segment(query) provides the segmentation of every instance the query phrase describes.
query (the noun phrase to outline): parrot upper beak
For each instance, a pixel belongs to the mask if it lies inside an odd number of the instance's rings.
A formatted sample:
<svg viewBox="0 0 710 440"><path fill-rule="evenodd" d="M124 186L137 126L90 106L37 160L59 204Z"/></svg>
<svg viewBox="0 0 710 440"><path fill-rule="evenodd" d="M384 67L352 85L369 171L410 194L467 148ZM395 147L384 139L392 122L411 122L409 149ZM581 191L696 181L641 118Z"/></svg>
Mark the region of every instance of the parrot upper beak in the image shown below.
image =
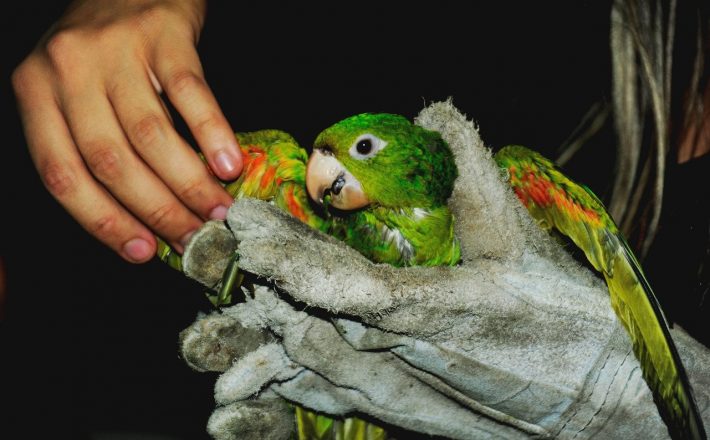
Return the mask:
<svg viewBox="0 0 710 440"><path fill-rule="evenodd" d="M326 195L330 195L330 204L336 208L343 210L353 210L367 206L370 202L365 194L359 181L328 151L315 148L308 161L306 176L306 183L308 194L313 200L322 205Z"/></svg>

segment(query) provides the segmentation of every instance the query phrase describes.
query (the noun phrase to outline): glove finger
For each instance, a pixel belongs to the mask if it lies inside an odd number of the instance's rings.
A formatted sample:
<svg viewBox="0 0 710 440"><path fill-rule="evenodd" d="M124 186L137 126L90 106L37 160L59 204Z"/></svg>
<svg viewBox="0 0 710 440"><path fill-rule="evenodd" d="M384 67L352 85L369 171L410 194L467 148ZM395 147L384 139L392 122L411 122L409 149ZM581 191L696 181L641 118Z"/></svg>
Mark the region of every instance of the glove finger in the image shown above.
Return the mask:
<svg viewBox="0 0 710 440"><path fill-rule="evenodd" d="M390 280L402 278L394 276L394 267L373 264L358 252L344 244L311 228L266 202L250 199L240 199L233 204L228 213L228 223L239 243L240 267L246 270L271 280L282 290L287 292L301 302L333 312L340 312L361 316L380 316L393 308L399 298L394 297ZM439 277L427 278L426 286L434 285ZM445 268L438 271L430 271L427 275L446 274Z"/></svg>
<svg viewBox="0 0 710 440"><path fill-rule="evenodd" d="M261 398L236 402L229 405L217 408L212 414L208 422L207 430L210 435L217 440L284 440L289 439L295 430L294 416L293 411L286 402L281 399L265 399Z"/></svg>
<svg viewBox="0 0 710 440"><path fill-rule="evenodd" d="M304 369L290 360L281 345L277 343L270 343L262 346L238 360L224 373L218 379L215 385L215 399L218 405L222 405L246 399L256 394L273 381L282 381L292 378Z"/></svg>
<svg viewBox="0 0 710 440"><path fill-rule="evenodd" d="M237 242L232 234L226 227L222 221L208 221L194 233L185 249L182 260L184 274L210 288L214 287L221 279L230 259L237 247Z"/></svg>
<svg viewBox="0 0 710 440"><path fill-rule="evenodd" d="M411 338L398 334L384 331L380 329L372 327L368 327L359 322L341 318L333 320L333 324L342 338L355 349L360 351L369 350L377 350L390 349L410 342Z"/></svg>
<svg viewBox="0 0 710 440"><path fill-rule="evenodd" d="M487 438L502 438L519 439L530 438L530 434L545 434L542 430L523 431L482 415L462 404L441 394L416 378L401 374L397 378L385 371L386 381L379 375L381 364L372 365L360 364L371 373L367 382L357 384L361 388L335 385L327 379L309 370L305 370L290 380L280 383L271 385L271 389L288 400L297 402L305 407L327 414L349 416L357 414L365 414L378 420L413 431L456 439ZM505 415L501 414L501 418L508 422Z"/></svg>
<svg viewBox="0 0 710 440"><path fill-rule="evenodd" d="M542 242L549 244L549 240L532 221L503 178L503 172L493 159L489 148L485 146L478 132L478 128L454 107L451 102L447 101L433 104L422 110L415 120L416 125L439 132L454 154L458 170L458 175L448 204L456 218L455 231L461 245L462 257L465 262L481 257L491 257L497 259L506 259L520 257L533 243L540 247Z"/></svg>
<svg viewBox="0 0 710 440"><path fill-rule="evenodd" d="M274 337L268 330L246 325L227 314L213 313L209 315L199 318L189 327L180 333L180 350L183 358L189 366L198 371L225 371L231 366L235 358L240 358L255 350L260 346L274 341Z"/></svg>

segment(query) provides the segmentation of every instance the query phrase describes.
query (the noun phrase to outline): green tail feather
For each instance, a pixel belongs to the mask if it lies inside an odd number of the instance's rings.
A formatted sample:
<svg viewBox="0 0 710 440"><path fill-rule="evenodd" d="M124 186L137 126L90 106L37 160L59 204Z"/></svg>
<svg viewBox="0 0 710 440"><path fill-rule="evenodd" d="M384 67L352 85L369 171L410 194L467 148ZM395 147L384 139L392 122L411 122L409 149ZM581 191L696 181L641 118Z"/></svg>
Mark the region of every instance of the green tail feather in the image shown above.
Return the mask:
<svg viewBox="0 0 710 440"><path fill-rule="evenodd" d="M613 293L611 297L614 310L627 328L633 342L633 350L642 367L643 376L650 388L662 418L666 423L672 438L702 440L707 438L696 402L693 396L690 383L658 302L636 259L625 240L619 236L623 249L622 258L618 259L617 275L612 277L606 276L609 288ZM630 298L647 298L649 304L659 319L659 325L649 329L648 324L634 315L634 311L639 309Z"/></svg>
<svg viewBox="0 0 710 440"><path fill-rule="evenodd" d="M295 413L297 428L297 440L386 440L388 437L384 429L374 424L355 417L343 419L334 419L324 415L315 413L300 407L295 407Z"/></svg>

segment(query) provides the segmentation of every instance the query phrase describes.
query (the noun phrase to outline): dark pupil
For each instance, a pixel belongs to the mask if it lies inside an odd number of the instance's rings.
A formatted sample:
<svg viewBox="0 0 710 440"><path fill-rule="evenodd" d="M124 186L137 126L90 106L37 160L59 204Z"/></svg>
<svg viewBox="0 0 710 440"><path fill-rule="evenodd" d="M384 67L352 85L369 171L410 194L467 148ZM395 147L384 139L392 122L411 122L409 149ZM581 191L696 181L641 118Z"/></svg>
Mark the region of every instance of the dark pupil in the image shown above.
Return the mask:
<svg viewBox="0 0 710 440"><path fill-rule="evenodd" d="M357 152L362 155L366 155L370 153L372 149L372 144L371 140L367 139L362 139L364 140L359 141L356 146Z"/></svg>

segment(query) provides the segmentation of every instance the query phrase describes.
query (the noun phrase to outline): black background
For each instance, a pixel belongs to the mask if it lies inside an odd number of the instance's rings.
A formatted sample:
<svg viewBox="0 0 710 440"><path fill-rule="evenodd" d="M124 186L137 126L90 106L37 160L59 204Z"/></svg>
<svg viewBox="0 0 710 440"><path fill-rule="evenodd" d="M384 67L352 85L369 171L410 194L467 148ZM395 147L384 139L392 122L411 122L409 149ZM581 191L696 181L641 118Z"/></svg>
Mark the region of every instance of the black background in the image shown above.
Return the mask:
<svg viewBox="0 0 710 440"><path fill-rule="evenodd" d="M321 129L346 116L365 111L385 111L414 117L425 104L453 96L455 105L479 124L483 140L494 149L509 143L522 143L552 156L592 104L609 96L610 61L608 44L610 1L543 2L491 2L464 6L437 2L419 6L409 3L332 2L328 7L270 2L212 2L199 46L207 78L235 131L277 127L291 133L306 146ZM8 76L62 11L66 2L25 1L2 6L2 150L0 154L0 250L8 269L9 295L6 317L0 328L0 438L96 438L107 432L160 434L182 439L205 438L204 426L213 407L212 388L215 375L193 372L177 356L177 334L194 320L198 310L210 310L198 287L158 261L138 266L126 263L83 231L44 190L27 154ZM611 137L600 136L567 169L603 197L609 189L614 157Z"/></svg>

